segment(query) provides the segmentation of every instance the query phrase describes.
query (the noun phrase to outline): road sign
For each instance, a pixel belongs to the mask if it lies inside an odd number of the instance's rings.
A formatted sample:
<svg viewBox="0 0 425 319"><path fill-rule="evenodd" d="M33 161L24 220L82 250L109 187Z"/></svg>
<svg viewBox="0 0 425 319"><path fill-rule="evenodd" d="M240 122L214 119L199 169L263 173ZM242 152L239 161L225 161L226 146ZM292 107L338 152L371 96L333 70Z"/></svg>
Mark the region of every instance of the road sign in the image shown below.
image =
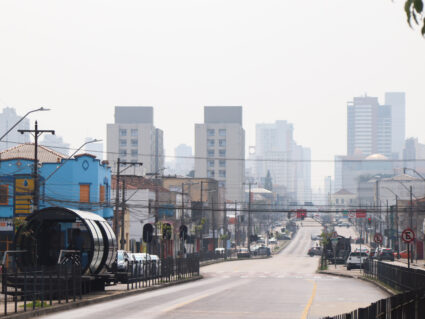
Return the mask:
<svg viewBox="0 0 425 319"><path fill-rule="evenodd" d="M374 239L375 243L380 244L382 244L383 240L383 236L379 233L377 233L374 235Z"/></svg>
<svg viewBox="0 0 425 319"><path fill-rule="evenodd" d="M365 209L356 209L356 218L366 218L366 216L367 214Z"/></svg>
<svg viewBox="0 0 425 319"><path fill-rule="evenodd" d="M408 228L404 230L403 231L401 235L402 240L406 243L410 243L410 242L414 241L415 237L415 234L413 230L409 228Z"/></svg>
<svg viewBox="0 0 425 319"><path fill-rule="evenodd" d="M336 231L334 231L331 236L332 239L334 239L338 238L338 235Z"/></svg>

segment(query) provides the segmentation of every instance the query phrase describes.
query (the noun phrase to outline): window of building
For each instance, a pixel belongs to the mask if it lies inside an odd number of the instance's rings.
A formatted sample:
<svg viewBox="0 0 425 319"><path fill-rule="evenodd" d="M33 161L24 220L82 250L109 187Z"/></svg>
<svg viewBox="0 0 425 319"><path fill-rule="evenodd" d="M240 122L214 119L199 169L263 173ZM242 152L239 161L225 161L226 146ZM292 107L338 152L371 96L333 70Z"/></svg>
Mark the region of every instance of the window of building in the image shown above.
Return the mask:
<svg viewBox="0 0 425 319"><path fill-rule="evenodd" d="M83 203L89 203L90 201L90 185L86 184L81 184L80 187L80 202Z"/></svg>
<svg viewBox="0 0 425 319"><path fill-rule="evenodd" d="M131 139L131 146L138 146L138 139Z"/></svg>
<svg viewBox="0 0 425 319"><path fill-rule="evenodd" d="M353 202L352 198L351 200L350 198L350 204L354 203Z"/></svg>
<svg viewBox="0 0 425 319"><path fill-rule="evenodd" d="M226 147L226 140L224 139L220 139L219 142L219 147Z"/></svg>
<svg viewBox="0 0 425 319"><path fill-rule="evenodd" d="M226 129L219 129L219 136L224 137L226 136Z"/></svg>
<svg viewBox="0 0 425 319"><path fill-rule="evenodd" d="M339 204L339 199L336 199L336 204Z"/></svg>
<svg viewBox="0 0 425 319"><path fill-rule="evenodd" d="M224 170L219 170L219 177L226 177L226 171Z"/></svg>
<svg viewBox="0 0 425 319"><path fill-rule="evenodd" d="M214 160L208 160L208 167L213 168L214 166Z"/></svg>
<svg viewBox="0 0 425 319"><path fill-rule="evenodd" d="M214 136L215 134L215 130L213 129L207 129L207 135L210 136Z"/></svg>
<svg viewBox="0 0 425 319"><path fill-rule="evenodd" d="M221 157L225 157L226 155L226 150L219 150L219 156Z"/></svg>
<svg viewBox="0 0 425 319"><path fill-rule="evenodd" d="M119 144L120 147L126 147L127 145L127 140L125 139L120 139Z"/></svg>
<svg viewBox="0 0 425 319"><path fill-rule="evenodd" d="M131 136L133 137L137 137L138 135L138 129L131 129Z"/></svg>
<svg viewBox="0 0 425 319"><path fill-rule="evenodd" d="M219 166L222 167L226 167L226 161L224 160L219 160Z"/></svg>
<svg viewBox="0 0 425 319"><path fill-rule="evenodd" d="M341 204L344 204L344 199L341 199Z"/></svg>
<svg viewBox="0 0 425 319"><path fill-rule="evenodd" d="M127 136L127 130L125 129L119 129L119 134L122 138L123 137Z"/></svg>
<svg viewBox="0 0 425 319"><path fill-rule="evenodd" d="M213 170L208 170L207 174L208 178L214 178L215 176L215 171Z"/></svg>
<svg viewBox="0 0 425 319"><path fill-rule="evenodd" d="M99 201L100 203L104 203L105 201L105 187L104 185L100 185L99 194Z"/></svg>
<svg viewBox="0 0 425 319"><path fill-rule="evenodd" d="M122 149L119 150L119 154L122 158L123 157L127 156L127 150L123 149Z"/></svg>
<svg viewBox="0 0 425 319"><path fill-rule="evenodd" d="M222 181L219 181L218 186L219 184L219 187L225 188L226 186L226 182Z"/></svg>
<svg viewBox="0 0 425 319"><path fill-rule="evenodd" d="M214 150L209 150L207 151L208 157L214 157L215 155L215 154Z"/></svg>
<svg viewBox="0 0 425 319"><path fill-rule="evenodd" d="M0 205L8 205L8 185L0 185Z"/></svg>
<svg viewBox="0 0 425 319"><path fill-rule="evenodd" d="M131 156L136 157L134 156L138 156L138 150L136 149L132 149L131 152Z"/></svg>
<svg viewBox="0 0 425 319"><path fill-rule="evenodd" d="M207 142L207 146L210 147L214 147L215 143L215 140L211 139L208 139Z"/></svg>

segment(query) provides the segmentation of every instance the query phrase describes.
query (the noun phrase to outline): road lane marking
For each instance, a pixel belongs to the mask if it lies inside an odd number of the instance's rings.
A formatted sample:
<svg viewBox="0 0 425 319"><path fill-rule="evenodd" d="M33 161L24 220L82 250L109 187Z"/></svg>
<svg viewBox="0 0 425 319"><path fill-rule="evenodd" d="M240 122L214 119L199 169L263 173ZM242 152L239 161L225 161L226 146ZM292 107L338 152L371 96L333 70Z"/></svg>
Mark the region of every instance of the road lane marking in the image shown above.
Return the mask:
<svg viewBox="0 0 425 319"><path fill-rule="evenodd" d="M208 293L194 298L189 300L172 306L164 310L163 312L169 312L185 306L194 302L198 301L211 295L211 293Z"/></svg>
<svg viewBox="0 0 425 319"><path fill-rule="evenodd" d="M301 319L307 319L308 314L311 306L313 302L314 298L316 294L317 287L317 283L314 281L313 289L312 294L301 316Z"/></svg>

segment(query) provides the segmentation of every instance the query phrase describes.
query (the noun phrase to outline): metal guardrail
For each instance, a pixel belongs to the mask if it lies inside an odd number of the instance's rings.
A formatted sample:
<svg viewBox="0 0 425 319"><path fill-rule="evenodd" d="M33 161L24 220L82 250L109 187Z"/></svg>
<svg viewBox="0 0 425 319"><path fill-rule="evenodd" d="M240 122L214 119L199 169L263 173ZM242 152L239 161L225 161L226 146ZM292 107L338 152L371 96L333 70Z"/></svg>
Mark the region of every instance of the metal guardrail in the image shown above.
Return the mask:
<svg viewBox="0 0 425 319"><path fill-rule="evenodd" d="M368 307L360 308L349 313L339 315L331 317L326 317L322 319L384 319L389 318L396 319L400 318L413 319L423 318L425 311L425 271L418 269L409 269L405 267L390 264L374 260L368 260L365 266L364 273L368 278L380 281L393 288L404 292L388 298L379 300Z"/></svg>

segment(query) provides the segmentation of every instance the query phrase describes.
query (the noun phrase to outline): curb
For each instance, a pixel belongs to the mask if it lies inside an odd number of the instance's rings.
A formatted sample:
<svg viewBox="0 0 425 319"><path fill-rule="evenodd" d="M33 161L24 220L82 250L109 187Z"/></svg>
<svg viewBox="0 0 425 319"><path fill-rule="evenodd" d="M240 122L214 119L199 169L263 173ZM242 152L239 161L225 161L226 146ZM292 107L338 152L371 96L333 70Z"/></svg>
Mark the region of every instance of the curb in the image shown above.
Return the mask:
<svg viewBox="0 0 425 319"><path fill-rule="evenodd" d="M119 292L115 294L100 297L92 299L73 302L66 304L57 305L47 308L4 316L3 318L24 319L36 317L40 316L74 309L86 306L105 302L123 298L168 287L174 286L191 282L199 280L204 276L200 275L195 277L169 283L165 283L157 286L148 287L127 291Z"/></svg>

